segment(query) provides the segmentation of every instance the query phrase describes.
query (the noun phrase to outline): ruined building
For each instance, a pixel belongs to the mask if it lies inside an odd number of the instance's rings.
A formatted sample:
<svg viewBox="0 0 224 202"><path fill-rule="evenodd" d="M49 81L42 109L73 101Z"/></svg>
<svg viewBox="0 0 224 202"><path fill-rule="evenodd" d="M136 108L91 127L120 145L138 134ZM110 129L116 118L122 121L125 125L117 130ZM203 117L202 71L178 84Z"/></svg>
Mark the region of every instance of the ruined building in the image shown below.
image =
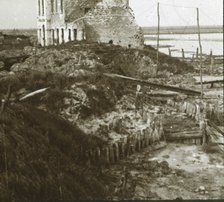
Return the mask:
<svg viewBox="0 0 224 202"><path fill-rule="evenodd" d="M143 46L143 35L140 27L136 24L133 12L129 6L129 0L38 0L38 42L43 46L60 44L66 42L76 40L86 40L90 42L101 42L108 43L109 41L116 45L138 47Z"/></svg>

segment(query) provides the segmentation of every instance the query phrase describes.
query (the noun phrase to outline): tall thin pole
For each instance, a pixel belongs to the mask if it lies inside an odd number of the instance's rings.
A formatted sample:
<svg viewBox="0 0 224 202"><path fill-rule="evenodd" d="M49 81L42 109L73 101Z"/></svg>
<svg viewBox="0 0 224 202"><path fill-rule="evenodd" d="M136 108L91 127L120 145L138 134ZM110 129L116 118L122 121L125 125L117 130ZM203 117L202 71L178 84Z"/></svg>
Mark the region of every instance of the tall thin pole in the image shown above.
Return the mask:
<svg viewBox="0 0 224 202"><path fill-rule="evenodd" d="M203 88L202 73L202 49L201 40L200 31L199 16L199 10L197 7L197 18L198 32L199 45L200 51L200 76L201 90L201 99L203 99Z"/></svg>
<svg viewBox="0 0 224 202"><path fill-rule="evenodd" d="M157 66L156 69L157 67L156 71L156 75L158 71L159 61L159 45L160 31L160 5L158 1L157 6L158 23L157 38Z"/></svg>

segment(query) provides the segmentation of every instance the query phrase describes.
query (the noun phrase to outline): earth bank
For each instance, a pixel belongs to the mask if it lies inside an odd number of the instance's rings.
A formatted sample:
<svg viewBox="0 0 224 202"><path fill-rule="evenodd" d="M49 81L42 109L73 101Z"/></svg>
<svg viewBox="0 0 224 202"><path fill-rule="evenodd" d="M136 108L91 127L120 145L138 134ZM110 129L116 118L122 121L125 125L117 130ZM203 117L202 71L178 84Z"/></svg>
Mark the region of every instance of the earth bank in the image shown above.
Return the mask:
<svg viewBox="0 0 224 202"><path fill-rule="evenodd" d="M102 147L111 143L122 140L134 134L142 134L143 129L151 134L150 139L152 145L156 145L164 138L162 121L165 110L163 100L158 101L146 95L153 90L149 87L141 87L144 94L142 102L144 111L143 116L135 112L135 100L136 84L115 79L106 78L102 73L113 73L150 80L154 82L179 86L195 81L192 76L194 70L193 66L167 56L160 54L161 61L156 78L156 51L149 46L142 50L124 48L107 44L92 44L71 42L57 47L39 48L35 50L27 48L23 51L30 57L25 62L14 64L9 71L0 72L0 99L4 98L10 88L11 94L8 105L0 116L0 130L1 168L0 195L4 201L15 199L26 201L36 201L47 200L52 201L59 198L63 200L78 199L90 199L139 198L128 193L120 195L117 186L123 173L117 174L112 172L110 165L103 161L96 165L90 165L83 151L88 151L98 147ZM169 165L166 161L147 163L144 168L152 173L157 172L155 168L159 165L162 169L158 172L167 175L173 172ZM18 100L29 93L42 88L49 88L45 93L38 94L23 101ZM140 198L150 198L153 187L150 191ZM164 198L157 193L152 198ZM162 130L154 132L150 131L157 127ZM136 191L135 179L131 187ZM137 164L140 170L142 165ZM137 190L142 188L137 186Z"/></svg>

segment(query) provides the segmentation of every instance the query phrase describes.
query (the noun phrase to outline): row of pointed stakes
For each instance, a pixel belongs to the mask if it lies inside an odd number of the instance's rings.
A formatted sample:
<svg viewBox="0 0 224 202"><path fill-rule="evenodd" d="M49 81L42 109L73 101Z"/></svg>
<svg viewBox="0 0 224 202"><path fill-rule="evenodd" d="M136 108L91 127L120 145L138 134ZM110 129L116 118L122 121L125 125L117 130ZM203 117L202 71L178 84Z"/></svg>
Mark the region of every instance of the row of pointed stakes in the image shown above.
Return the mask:
<svg viewBox="0 0 224 202"><path fill-rule="evenodd" d="M154 130L150 132L148 131L142 133L137 135L129 136L119 141L103 147L102 148L98 147L95 149L90 150L86 152L86 156L89 161L90 164L112 164L117 162L133 154L141 151L151 145L155 143L159 142L163 135L163 128L161 123L157 125L156 124ZM156 136L156 140L152 138Z"/></svg>
<svg viewBox="0 0 224 202"><path fill-rule="evenodd" d="M176 106L179 110L180 112L185 113L191 118L195 120L199 123L202 115L200 114L202 113L206 114L206 116L204 115L203 119L214 119L214 116L217 116L218 111L215 111L215 104L209 104L203 103L201 107L199 104L198 104L187 102L179 103L169 99L167 103L172 106ZM198 137L194 139L190 138L192 139L179 140L180 143L192 144L201 145L203 144L203 137ZM201 112L201 108L205 109L204 110L204 112ZM206 129L207 131L207 126ZM201 132L203 132L202 130Z"/></svg>
<svg viewBox="0 0 224 202"><path fill-rule="evenodd" d="M180 103L172 101L173 100L168 100L168 104L169 104L178 108L180 112L186 113L188 116L196 120L197 121L199 121L200 115L200 108L203 108L206 115L206 119L220 119L220 118L223 114L224 113L220 110L218 110L218 106L214 105L216 104L208 103L203 103L201 107L199 104L198 104L187 102Z"/></svg>

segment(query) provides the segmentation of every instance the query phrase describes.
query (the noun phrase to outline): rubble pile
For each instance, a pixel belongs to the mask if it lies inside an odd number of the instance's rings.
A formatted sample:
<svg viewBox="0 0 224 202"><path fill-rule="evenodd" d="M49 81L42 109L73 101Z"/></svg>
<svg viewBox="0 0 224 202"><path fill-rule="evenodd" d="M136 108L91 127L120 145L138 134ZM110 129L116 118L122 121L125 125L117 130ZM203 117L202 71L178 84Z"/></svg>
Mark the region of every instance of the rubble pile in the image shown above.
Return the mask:
<svg viewBox="0 0 224 202"><path fill-rule="evenodd" d="M19 123L19 134L18 139L24 136L24 134L28 135L30 131L39 138L39 133L44 135L43 139L44 143L38 143L45 149L39 154L48 155L47 145L52 149L59 150L58 157L62 153L65 160L58 161L63 165L68 165L68 167L55 171L66 177L61 180L60 176L49 175L49 188L59 178L64 190L68 192L68 197L71 192L78 193L83 193L75 198L80 198L89 194L77 188L80 185L76 181L69 186L69 180L79 168L72 160L74 157L77 161L84 159L84 166L89 167L99 166L99 173L102 165L110 165L131 155L142 151L151 145L158 145L160 141L164 139L163 120L163 109L158 104L147 97L146 93L142 93L146 99L143 99L143 110L136 108L136 84L125 83L117 79L106 78L102 73L112 73L141 78L148 79L154 76L155 72L155 61L154 54L148 50L127 49L109 44L92 44L71 42L58 47L51 47L38 49L34 52L28 48L25 50L32 55L25 62L16 64L12 67L8 77L7 83L0 78L1 86L0 94L1 98L6 95L8 86L12 86L12 91L9 108L17 103L22 109L27 109L33 112L32 109L37 109L52 116L61 117L67 124L79 128L74 133L80 133L81 135L73 137L70 131L65 130L65 134L59 130L60 134L51 128L55 126L52 122L49 126L42 127L36 131L36 123L40 124L49 123L48 119L44 119L42 115L35 118L31 113L27 115L27 119L31 119L30 125L22 125L23 118ZM137 171L142 169L151 177L156 176L167 175L171 172L166 162L146 161L139 161L135 167ZM42 88L49 88L46 92L39 94L24 101L18 101L22 96ZM102 189L102 183L97 184L94 177L93 184L97 186L97 190L104 191L108 196L108 190ZM47 159L41 157L44 163L35 163L42 168ZM31 158L36 160L33 156L35 149L30 149ZM58 127L64 129L64 125L57 121ZM57 193L57 187L52 190L52 196ZM81 172L77 172L78 177L73 178L80 180ZM12 163L15 159L12 154L9 158ZM52 140L55 145L54 149L50 147ZM97 193L89 193L94 197L98 197ZM84 178L85 182L90 183L89 179ZM7 122L7 130L11 130ZM11 134L17 129L12 128ZM23 157L16 156L20 161ZM74 147L71 153L67 151ZM41 181L38 186L44 186ZM86 139L82 139L82 132ZM80 182L81 185L86 186L86 184ZM84 143L79 144L79 141L84 141ZM55 166L51 164L51 170ZM75 187L75 191L69 187ZM88 173L87 178L92 175ZM38 180L32 178L33 182ZM178 82L173 79L173 83ZM25 126L30 129L25 130ZM35 176L43 176L39 174ZM136 189L140 188L136 185ZM90 189L92 189L92 183Z"/></svg>
<svg viewBox="0 0 224 202"><path fill-rule="evenodd" d="M111 143L119 141L127 141L127 139L130 139L129 143L135 145L134 140L140 136L145 137L149 134L148 141L153 142L159 142L162 137L163 133L162 120L161 122L162 117L154 112L146 109L142 118L139 114L137 114L133 111L113 111L109 113L104 114L99 117L93 117L88 119L84 121L77 121L80 128L88 134L94 134L106 140ZM133 139L133 142L130 140Z"/></svg>
<svg viewBox="0 0 224 202"><path fill-rule="evenodd" d="M64 108L60 109L60 114L65 118L73 123L75 123L79 120L84 119L92 115L99 115L106 111L111 111L117 100L118 99L114 90L114 89L107 85L106 86L102 86L91 84L87 84L83 82L81 83L76 83L69 87L69 89L65 89L65 93L69 96L64 97Z"/></svg>
<svg viewBox="0 0 224 202"><path fill-rule="evenodd" d="M97 67L97 65L102 65L97 60L97 56L93 54L91 54L86 51L80 51L73 53L67 50L51 50L53 51L46 50L48 51L44 51L37 55L34 55L29 58L25 61L25 63L20 64L16 64L10 69L14 72L18 72L22 70L29 70L48 71L55 72L67 75L68 76L72 76L76 75L77 71L82 69L83 71L87 70L91 71L93 69Z"/></svg>
<svg viewBox="0 0 224 202"><path fill-rule="evenodd" d="M28 47L25 48L25 52L31 55L24 63L16 64L10 69L15 72L31 70L46 71L61 73L71 77L75 77L80 74L84 74L89 71L94 72L106 72L115 73L123 75L142 78L146 79L155 77L156 73L155 63L156 65L156 51L148 47L142 50L136 49L129 49L109 44L88 43L80 42L70 42L57 47L49 47L45 49L37 49L36 53ZM166 61L168 56L161 55L161 64L166 64L168 66L168 70L159 70L159 74L171 74L167 72L176 73L183 71L191 72L193 68L176 59ZM172 72L172 67L174 64L181 67L178 71Z"/></svg>

